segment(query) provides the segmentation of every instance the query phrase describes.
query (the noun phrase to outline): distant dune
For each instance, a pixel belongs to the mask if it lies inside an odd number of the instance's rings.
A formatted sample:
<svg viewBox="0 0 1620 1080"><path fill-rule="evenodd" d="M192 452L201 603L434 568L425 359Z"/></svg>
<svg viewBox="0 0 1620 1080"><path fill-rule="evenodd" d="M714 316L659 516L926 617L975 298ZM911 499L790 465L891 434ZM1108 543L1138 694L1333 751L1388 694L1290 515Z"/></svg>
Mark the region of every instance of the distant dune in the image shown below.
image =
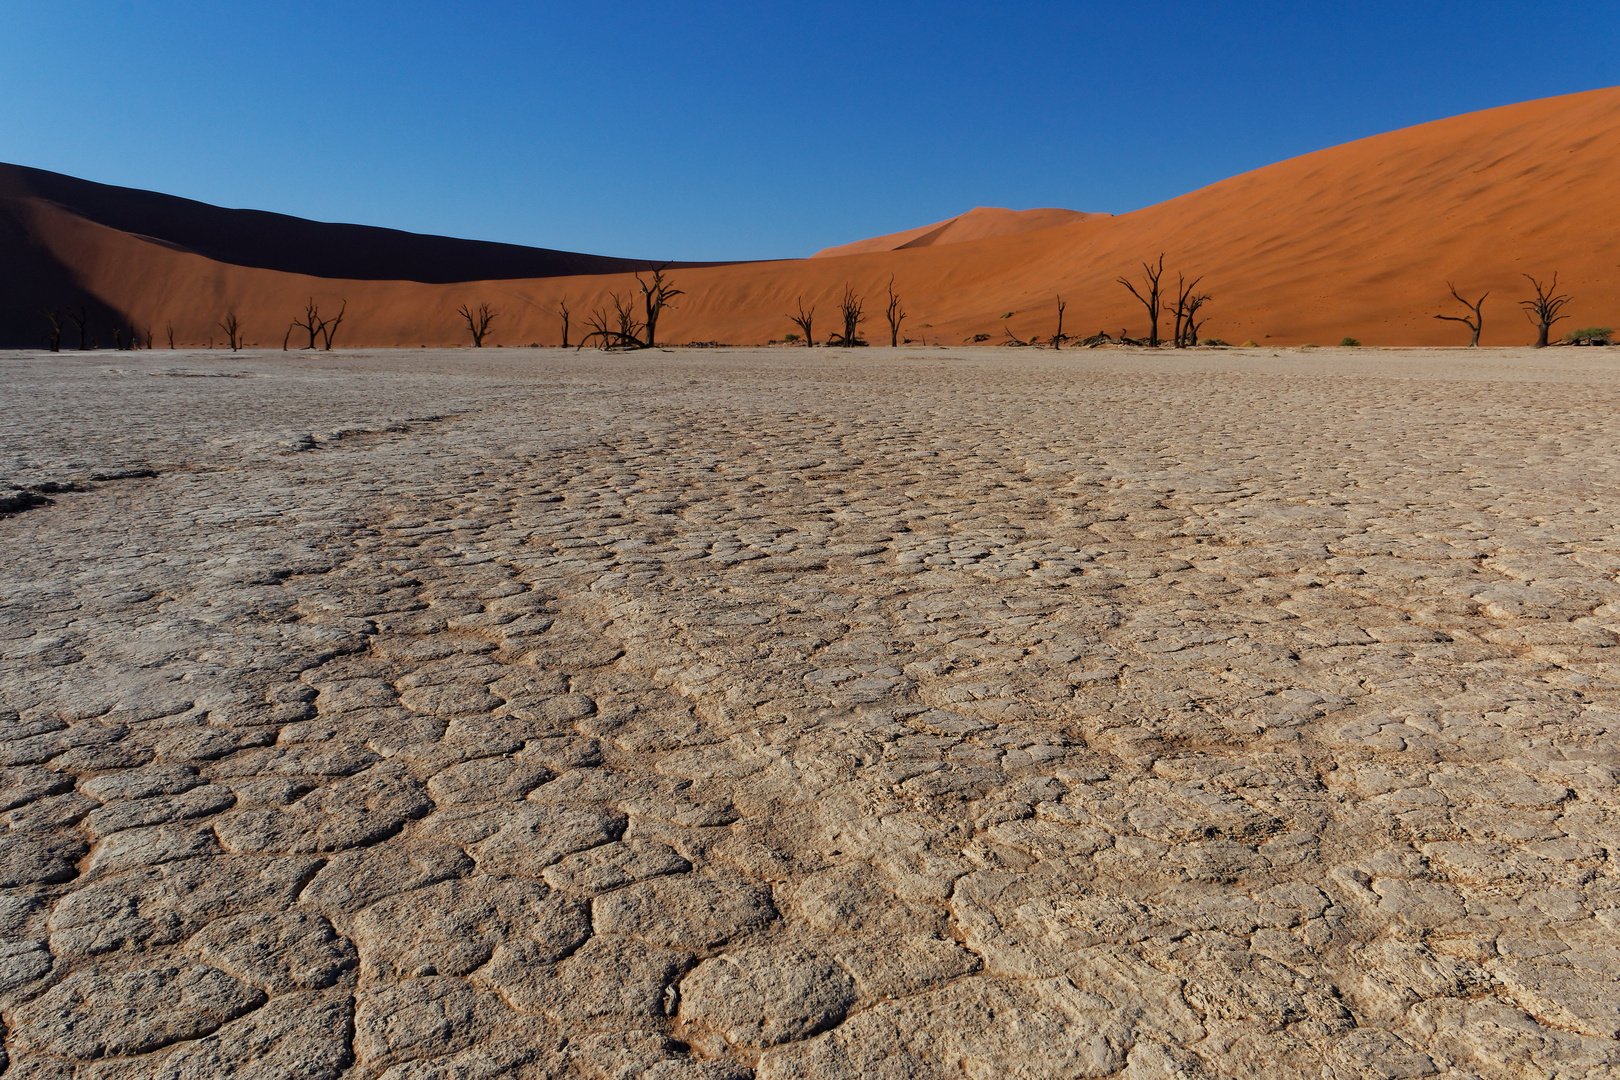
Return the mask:
<svg viewBox="0 0 1620 1080"><path fill-rule="evenodd" d="M800 299L815 310L817 339L832 331L837 298L847 284L867 297L866 337L887 344L879 296L891 276L909 314L902 335L926 343L958 343L977 334L1051 335L1058 294L1067 302L1066 333L1147 332L1144 311L1115 280L1163 251L1170 274L1201 275L1212 300L1205 335L1278 344L1334 343L1347 334L1369 344L1466 344L1467 331L1432 316L1459 312L1445 282L1473 295L1490 290L1483 344L1523 344L1534 336L1514 302L1527 293L1522 273L1558 280L1574 298L1556 332L1584 324L1620 325L1620 262L1613 245L1620 207L1620 91L1611 88L1482 111L1384 134L1270 165L1151 207L1120 216L981 208L945 222L824 251L809 259L683 266L674 276L685 294L659 324L661 340L762 343L795 329L783 315ZM289 321L309 295L328 305L349 301L339 345L452 345L465 339L455 308L486 300L499 311L489 343L559 343L558 301L567 298L577 342L585 313L636 287L628 271L647 263L337 225L234 211L12 167L0 171L0 344L36 347L44 340L40 308L85 304L104 346L115 321L153 329L161 346L172 324L178 345L217 342L224 313L236 310L254 344L280 347ZM125 201L113 207L96 193L112 192Z"/></svg>
<svg viewBox="0 0 1620 1080"><path fill-rule="evenodd" d="M823 249L811 257L821 258L886 251L903 250L1018 234L1099 216L1066 209L1044 208L1021 211L992 207L978 207L963 214L931 225Z"/></svg>

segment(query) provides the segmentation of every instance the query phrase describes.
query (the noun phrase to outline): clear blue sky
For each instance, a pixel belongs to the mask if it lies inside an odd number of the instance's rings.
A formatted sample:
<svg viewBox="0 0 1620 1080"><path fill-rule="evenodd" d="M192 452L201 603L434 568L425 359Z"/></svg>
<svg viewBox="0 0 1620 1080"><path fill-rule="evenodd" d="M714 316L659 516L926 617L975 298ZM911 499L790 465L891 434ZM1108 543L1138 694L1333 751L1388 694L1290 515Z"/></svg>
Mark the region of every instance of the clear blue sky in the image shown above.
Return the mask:
<svg viewBox="0 0 1620 1080"><path fill-rule="evenodd" d="M1415 123L1508 103L1620 83L1620 3L1389 2L1321 3L804 3L440 1L0 0L0 159L231 206L639 258L777 258L944 218L979 204L1126 212L1283 158Z"/></svg>

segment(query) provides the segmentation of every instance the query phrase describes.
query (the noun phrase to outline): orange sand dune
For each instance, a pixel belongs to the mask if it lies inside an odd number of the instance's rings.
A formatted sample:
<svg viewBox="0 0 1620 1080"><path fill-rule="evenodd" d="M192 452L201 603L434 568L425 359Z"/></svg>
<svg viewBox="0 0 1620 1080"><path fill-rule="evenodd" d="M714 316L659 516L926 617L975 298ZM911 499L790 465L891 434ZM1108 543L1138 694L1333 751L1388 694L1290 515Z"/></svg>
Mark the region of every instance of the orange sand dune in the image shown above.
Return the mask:
<svg viewBox="0 0 1620 1080"><path fill-rule="evenodd" d="M1021 337L1052 334L1058 294L1067 301L1066 333L1147 332L1144 311L1114 280L1163 250L1171 274L1203 275L1203 287L1214 295L1204 333L1231 340L1332 344L1349 334L1369 345L1466 343L1467 331L1432 316L1459 310L1445 289L1448 278L1467 294L1488 291L1484 344L1527 344L1534 335L1514 304L1528 289L1521 275L1552 276L1575 298L1557 331L1593 323L1620 326L1620 260L1611 243L1620 215L1620 89L1610 88L1468 114L1354 142L1258 169L1158 205L1115 217L1095 215L1024 232L819 258L681 268L674 276L686 293L660 323L661 340L760 343L794 330L784 315L800 298L816 311L816 338L831 332L836 300L846 284L868 297L865 333L875 343L888 343L877 298L892 275L909 313L903 336L921 341L958 343L981 332L1000 340L1004 324ZM466 338L455 307L487 300L500 312L489 342L557 344L561 334L555 305L566 296L577 342L585 312L635 288L629 273L513 278L490 272L486 280L443 283L330 277L231 263L101 223L50 200L0 191L0 244L6 252L0 330L7 344L37 346L43 334L39 305L87 301L107 317L154 328L160 346L171 323L179 345L219 341L218 320L235 309L257 344L279 346L291 317L312 294L328 309L346 297L350 312L338 339L344 345L448 345Z"/></svg>
<svg viewBox="0 0 1620 1080"><path fill-rule="evenodd" d="M1018 234L1097 216L1067 209L1043 208L1021 211L992 207L978 207L961 215L926 226L824 249L815 253L811 258L820 258L932 246Z"/></svg>

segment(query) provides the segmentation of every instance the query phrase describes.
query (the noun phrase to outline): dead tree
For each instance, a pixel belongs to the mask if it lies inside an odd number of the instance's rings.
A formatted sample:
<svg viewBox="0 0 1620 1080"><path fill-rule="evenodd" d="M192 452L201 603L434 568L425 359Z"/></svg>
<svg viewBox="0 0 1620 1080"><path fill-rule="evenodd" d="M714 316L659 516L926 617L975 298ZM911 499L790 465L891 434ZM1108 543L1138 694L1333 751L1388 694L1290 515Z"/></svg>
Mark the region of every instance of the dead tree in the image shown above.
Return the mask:
<svg viewBox="0 0 1620 1080"><path fill-rule="evenodd" d="M50 323L49 350L54 353L60 352L60 339L61 341L63 315L60 309L41 309L40 314Z"/></svg>
<svg viewBox="0 0 1620 1080"><path fill-rule="evenodd" d="M900 299L893 289L894 278L892 274L887 287L888 300L886 310L886 317L891 330L891 347L897 347L899 343L899 333L900 327L907 314L903 309Z"/></svg>
<svg viewBox="0 0 1620 1080"><path fill-rule="evenodd" d="M473 341L473 347L482 347L490 325L499 314L486 303L481 303L476 309L472 309L465 302L456 312L465 320Z"/></svg>
<svg viewBox="0 0 1620 1080"><path fill-rule="evenodd" d="M603 349L637 349L646 347L640 336L642 325L636 321L633 296L624 299L615 293L610 295L615 312L610 316L604 308L595 308L586 323L593 329L580 340L579 349L584 347L595 338Z"/></svg>
<svg viewBox="0 0 1620 1080"><path fill-rule="evenodd" d="M800 327L804 334L806 347L813 347L814 343L812 330L814 313L815 309L813 305L808 312L805 311L802 300L802 295L797 300L798 315L789 314L784 316Z"/></svg>
<svg viewBox="0 0 1620 1080"><path fill-rule="evenodd" d="M325 323L319 318L319 305L310 297L307 301L303 321L293 319L288 334L295 328L304 331L308 337L307 349L312 350L316 349L317 338ZM287 342L284 338L284 349Z"/></svg>
<svg viewBox="0 0 1620 1080"><path fill-rule="evenodd" d="M243 344L243 328L235 311L231 310L218 325L226 333L229 344L233 352L239 351Z"/></svg>
<svg viewBox="0 0 1620 1080"><path fill-rule="evenodd" d="M1536 292L1536 298L1519 301L1532 325L1538 326L1538 338L1535 348L1547 347L1550 327L1558 321L1568 317L1558 313L1572 298L1567 294L1556 294L1558 273L1554 273L1551 284L1544 288L1541 282L1527 274L1523 275L1531 282Z"/></svg>
<svg viewBox="0 0 1620 1080"><path fill-rule="evenodd" d="M1137 287L1128 278L1121 276L1116 280L1128 289L1146 308L1150 321L1149 347L1157 348L1159 344L1158 327L1161 304L1160 276L1162 276L1164 256L1161 252L1156 266L1143 262L1143 266L1147 280L1143 291L1138 291Z"/></svg>
<svg viewBox="0 0 1620 1080"><path fill-rule="evenodd" d="M1191 282L1187 282L1179 272L1176 296L1174 339L1174 347L1180 349L1196 344L1196 334L1189 334L1190 322L1188 318L1190 301L1195 295L1194 291L1201 277L1195 279Z"/></svg>
<svg viewBox="0 0 1620 1080"><path fill-rule="evenodd" d="M862 298L854 292L851 285L847 284L840 302L840 310L844 327L842 335L834 335L828 343L845 347L862 346L868 344L859 337L859 324L864 321Z"/></svg>
<svg viewBox="0 0 1620 1080"><path fill-rule="evenodd" d="M633 296L621 300L618 294L612 294L617 325L616 333L619 341L625 347L634 348L643 344L639 334L643 326L635 320Z"/></svg>
<svg viewBox="0 0 1620 1080"><path fill-rule="evenodd" d="M1016 347L1025 347L1031 343L1020 339L1011 331L1009 323L1004 323L1004 332L1005 336L1002 345Z"/></svg>
<svg viewBox="0 0 1620 1080"><path fill-rule="evenodd" d="M594 338L601 340L601 347L605 349L609 347L613 332L605 309L598 307L591 310L585 319L586 325L591 329L581 338L577 349L582 349Z"/></svg>
<svg viewBox="0 0 1620 1080"><path fill-rule="evenodd" d="M645 334L644 347L649 348L655 347L656 324L664 307L674 307L669 301L677 296L685 295L683 291L675 288L664 276L664 266L660 265L653 268L651 282L643 282L638 272L635 278L643 293L645 305Z"/></svg>
<svg viewBox="0 0 1620 1080"><path fill-rule="evenodd" d="M1186 332L1189 345L1196 346L1199 341L1199 333L1205 319L1198 318L1198 313L1205 303L1213 299L1212 294L1194 294L1188 297L1186 304Z"/></svg>
<svg viewBox="0 0 1620 1080"><path fill-rule="evenodd" d="M558 303L557 309L562 325L562 348L569 348L570 324L570 311L567 305L567 300L565 295Z"/></svg>
<svg viewBox="0 0 1620 1080"><path fill-rule="evenodd" d="M88 320L87 308L81 306L78 310L70 309L66 313L69 321L73 323L77 330L79 341L78 347L80 351L86 351L90 348L87 330Z"/></svg>
<svg viewBox="0 0 1620 1080"><path fill-rule="evenodd" d="M171 320L166 320L166 331L168 348L171 352L175 349L174 330Z"/></svg>
<svg viewBox="0 0 1620 1080"><path fill-rule="evenodd" d="M324 320L321 325L321 331L323 340L324 350L330 352L333 348L333 342L337 331L346 313L346 298L342 299L339 313L332 320Z"/></svg>
<svg viewBox="0 0 1620 1080"><path fill-rule="evenodd" d="M1482 313L1482 306L1489 293L1484 294L1475 302L1470 302L1461 296L1454 285L1448 280L1448 288L1455 299L1473 312L1473 318L1443 315L1434 315L1437 320L1461 322L1471 330L1471 339L1469 347L1478 347L1483 322ZM1545 343L1546 332L1543 328L1542 335L1543 343Z"/></svg>
<svg viewBox="0 0 1620 1080"><path fill-rule="evenodd" d="M1052 339L1052 345L1055 350L1060 349L1063 341L1067 340L1062 328L1064 313L1066 306L1060 295L1057 299L1057 327Z"/></svg>

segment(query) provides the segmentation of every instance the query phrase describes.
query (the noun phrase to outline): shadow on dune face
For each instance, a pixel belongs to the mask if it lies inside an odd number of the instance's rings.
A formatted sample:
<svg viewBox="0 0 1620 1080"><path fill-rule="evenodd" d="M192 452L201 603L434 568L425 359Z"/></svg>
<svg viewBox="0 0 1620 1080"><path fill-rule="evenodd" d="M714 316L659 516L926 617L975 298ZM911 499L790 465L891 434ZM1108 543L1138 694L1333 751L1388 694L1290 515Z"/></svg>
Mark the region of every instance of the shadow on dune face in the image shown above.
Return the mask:
<svg viewBox="0 0 1620 1080"><path fill-rule="evenodd" d="M362 280L402 280L437 283L627 272L650 267L653 262L422 234L362 225L325 223L256 210L229 209L151 191L105 185L23 166L0 165L0 199L44 199L98 224L225 263L317 277ZM679 266L716 265L711 263L675 263Z"/></svg>

